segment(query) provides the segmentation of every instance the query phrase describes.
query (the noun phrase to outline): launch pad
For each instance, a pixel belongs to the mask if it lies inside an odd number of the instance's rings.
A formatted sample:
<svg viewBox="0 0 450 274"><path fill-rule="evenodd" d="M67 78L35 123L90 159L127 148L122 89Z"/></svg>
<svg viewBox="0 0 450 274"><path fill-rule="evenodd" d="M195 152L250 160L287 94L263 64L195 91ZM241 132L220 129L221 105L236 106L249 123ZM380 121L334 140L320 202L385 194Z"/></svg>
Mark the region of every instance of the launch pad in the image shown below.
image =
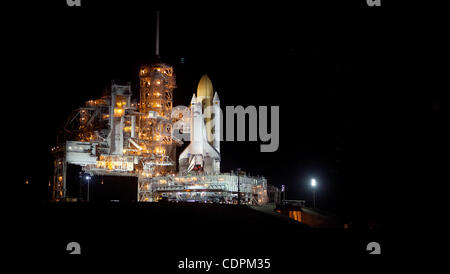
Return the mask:
<svg viewBox="0 0 450 274"><path fill-rule="evenodd" d="M81 166L83 172L93 176L122 176L137 177L138 181L137 202L154 202L162 199L170 201L193 201L197 202L261 204L268 203L267 180L262 177L251 177L241 172L221 173L220 168L221 157L220 150L220 143L222 139L222 117L218 93L214 92L212 82L206 74L201 77L196 91L193 95L189 107L181 106L173 107L173 91L176 87L176 79L173 67L159 60L159 13L158 11L156 29L156 55L158 61L150 65L142 65L139 71L139 101L132 100L133 93L130 84L118 85L113 81L108 92L102 98L87 101L84 106L73 111L58 132L57 145L51 149L54 156L53 201L74 200L67 191L67 185L76 183L67 181L67 164ZM190 142L176 160L176 148L181 146L186 141Z"/></svg>
<svg viewBox="0 0 450 274"><path fill-rule="evenodd" d="M73 197L67 191L67 184L76 182L68 182L66 176L68 163L81 166L83 171L91 176L132 176L138 178L138 202L153 202L161 200L224 203L267 204L267 182L265 178L248 176L244 173L220 173L221 114L218 93L213 94L212 84L208 76L204 75L199 82L197 93L193 95L190 107L173 107L173 90L176 86L173 68L163 63L156 63L150 66L145 65L140 68L140 98L139 102L131 100L132 94L131 85L118 85L112 81L110 92L99 99L87 101L84 106L74 110L58 133L58 145L52 148L54 159L53 200L63 201ZM178 161L179 171L176 170L176 148L184 143L178 132L190 137L190 143L180 155Z"/></svg>

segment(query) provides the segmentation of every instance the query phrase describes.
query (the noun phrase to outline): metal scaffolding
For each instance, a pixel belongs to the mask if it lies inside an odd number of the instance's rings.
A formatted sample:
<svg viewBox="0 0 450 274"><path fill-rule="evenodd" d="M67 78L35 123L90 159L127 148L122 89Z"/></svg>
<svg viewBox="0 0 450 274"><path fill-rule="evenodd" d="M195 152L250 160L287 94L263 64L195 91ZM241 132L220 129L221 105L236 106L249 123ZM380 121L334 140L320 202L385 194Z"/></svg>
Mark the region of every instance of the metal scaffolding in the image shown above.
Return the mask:
<svg viewBox="0 0 450 274"><path fill-rule="evenodd" d="M173 123L177 120L171 118L173 99L173 90L175 86L175 77L172 67L162 63L143 66L140 71L140 103L131 100L132 93L130 84L124 85L118 85L112 81L109 93L99 99L87 101L84 106L73 111L58 132L57 145L52 150L55 159L54 163L53 200L64 200L67 196L66 178L67 164L73 164L81 166L84 171L94 175L113 175L138 177L142 174L153 176L159 176L175 172L176 143L172 138L172 131Z"/></svg>
<svg viewBox="0 0 450 274"><path fill-rule="evenodd" d="M138 200L143 202L147 201L152 202L164 199L171 201L222 203L232 204L237 203L239 194L241 204L246 204L261 205L267 203L268 199L267 192L267 182L265 178L261 177L254 177L227 173L223 173L218 175L207 175L201 174L179 175L152 177L141 176L138 180Z"/></svg>
<svg viewBox="0 0 450 274"><path fill-rule="evenodd" d="M58 133L58 145L52 149L55 158L54 165L53 199L59 201L67 199L67 164L81 165L83 171L93 175L131 176L138 177L138 202L153 202L165 199L172 201L189 201L222 203L263 204L268 201L266 180L262 177L252 177L244 174L220 173L219 169L212 173L205 169L198 171L176 171L176 146L182 142L173 137L173 126L180 118L172 113L173 103L173 91L175 87L175 76L171 67L160 62L150 66L142 66L139 73L140 79L140 101L136 102L131 100L132 93L130 85L118 85L113 82L108 93L100 99L87 101L84 106L72 112ZM221 144L212 142L219 150Z"/></svg>

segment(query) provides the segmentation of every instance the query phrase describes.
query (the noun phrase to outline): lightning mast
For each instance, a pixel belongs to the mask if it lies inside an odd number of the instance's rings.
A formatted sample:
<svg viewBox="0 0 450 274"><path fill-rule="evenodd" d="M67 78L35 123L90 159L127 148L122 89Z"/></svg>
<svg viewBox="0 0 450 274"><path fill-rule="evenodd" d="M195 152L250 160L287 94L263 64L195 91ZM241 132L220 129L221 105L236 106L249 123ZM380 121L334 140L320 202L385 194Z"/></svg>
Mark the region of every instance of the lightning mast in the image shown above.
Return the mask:
<svg viewBox="0 0 450 274"><path fill-rule="evenodd" d="M156 42L155 53L158 58L159 56L159 26L160 22L159 13L159 9L157 12L156 32Z"/></svg>

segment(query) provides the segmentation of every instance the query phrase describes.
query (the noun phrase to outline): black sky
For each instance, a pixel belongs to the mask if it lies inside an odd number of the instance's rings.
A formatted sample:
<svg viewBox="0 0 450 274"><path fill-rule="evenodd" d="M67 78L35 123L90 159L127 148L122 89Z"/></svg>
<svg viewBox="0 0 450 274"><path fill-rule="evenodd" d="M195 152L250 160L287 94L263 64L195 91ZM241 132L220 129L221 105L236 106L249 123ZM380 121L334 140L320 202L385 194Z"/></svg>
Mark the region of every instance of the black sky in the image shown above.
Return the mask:
<svg viewBox="0 0 450 274"><path fill-rule="evenodd" d="M287 186L287 198L312 200L308 182L312 176L321 184L317 193L319 206L349 216L359 215L380 217L387 188L392 184L392 151L396 146L392 131L399 126L392 117L400 115L396 105L401 96L391 83L398 65L401 48L397 42L408 29L407 25L397 19L396 14L387 4L380 8L368 8L363 1L334 1L326 2L308 1L299 5L284 2L267 4L258 3L244 6L233 3L219 5L161 6L161 59L174 66L178 87L174 92L174 105L187 105L202 74L207 72L220 96L222 105L280 105L280 147L276 153L259 153L259 143L237 142L222 143L222 168L224 172L239 167L251 173L265 175L271 184ZM18 30L13 33L16 50L10 54L17 60L14 82L22 92L19 108L25 110L25 120L31 130L24 130L19 139L23 145L20 149L29 156L20 172L19 183L30 177L41 200L46 198L48 180L53 176L50 149L56 140L56 131L73 109L90 99L99 97L112 80L131 82L134 93L138 93L138 69L141 64L151 63L154 59L156 6L151 3L127 3L116 1L84 1L82 8L68 8L62 0L57 4L41 3L23 7L17 15ZM185 63L179 63L183 56Z"/></svg>

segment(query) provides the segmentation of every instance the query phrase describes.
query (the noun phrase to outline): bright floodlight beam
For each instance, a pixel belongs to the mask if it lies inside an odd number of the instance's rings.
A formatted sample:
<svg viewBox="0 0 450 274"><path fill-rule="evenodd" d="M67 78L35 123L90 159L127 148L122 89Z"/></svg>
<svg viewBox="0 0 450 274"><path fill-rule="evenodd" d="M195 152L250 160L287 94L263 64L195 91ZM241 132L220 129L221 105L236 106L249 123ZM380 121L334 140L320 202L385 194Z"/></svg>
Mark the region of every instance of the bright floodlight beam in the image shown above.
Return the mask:
<svg viewBox="0 0 450 274"><path fill-rule="evenodd" d="M311 181L311 185L312 187L316 187L316 180L313 178Z"/></svg>

